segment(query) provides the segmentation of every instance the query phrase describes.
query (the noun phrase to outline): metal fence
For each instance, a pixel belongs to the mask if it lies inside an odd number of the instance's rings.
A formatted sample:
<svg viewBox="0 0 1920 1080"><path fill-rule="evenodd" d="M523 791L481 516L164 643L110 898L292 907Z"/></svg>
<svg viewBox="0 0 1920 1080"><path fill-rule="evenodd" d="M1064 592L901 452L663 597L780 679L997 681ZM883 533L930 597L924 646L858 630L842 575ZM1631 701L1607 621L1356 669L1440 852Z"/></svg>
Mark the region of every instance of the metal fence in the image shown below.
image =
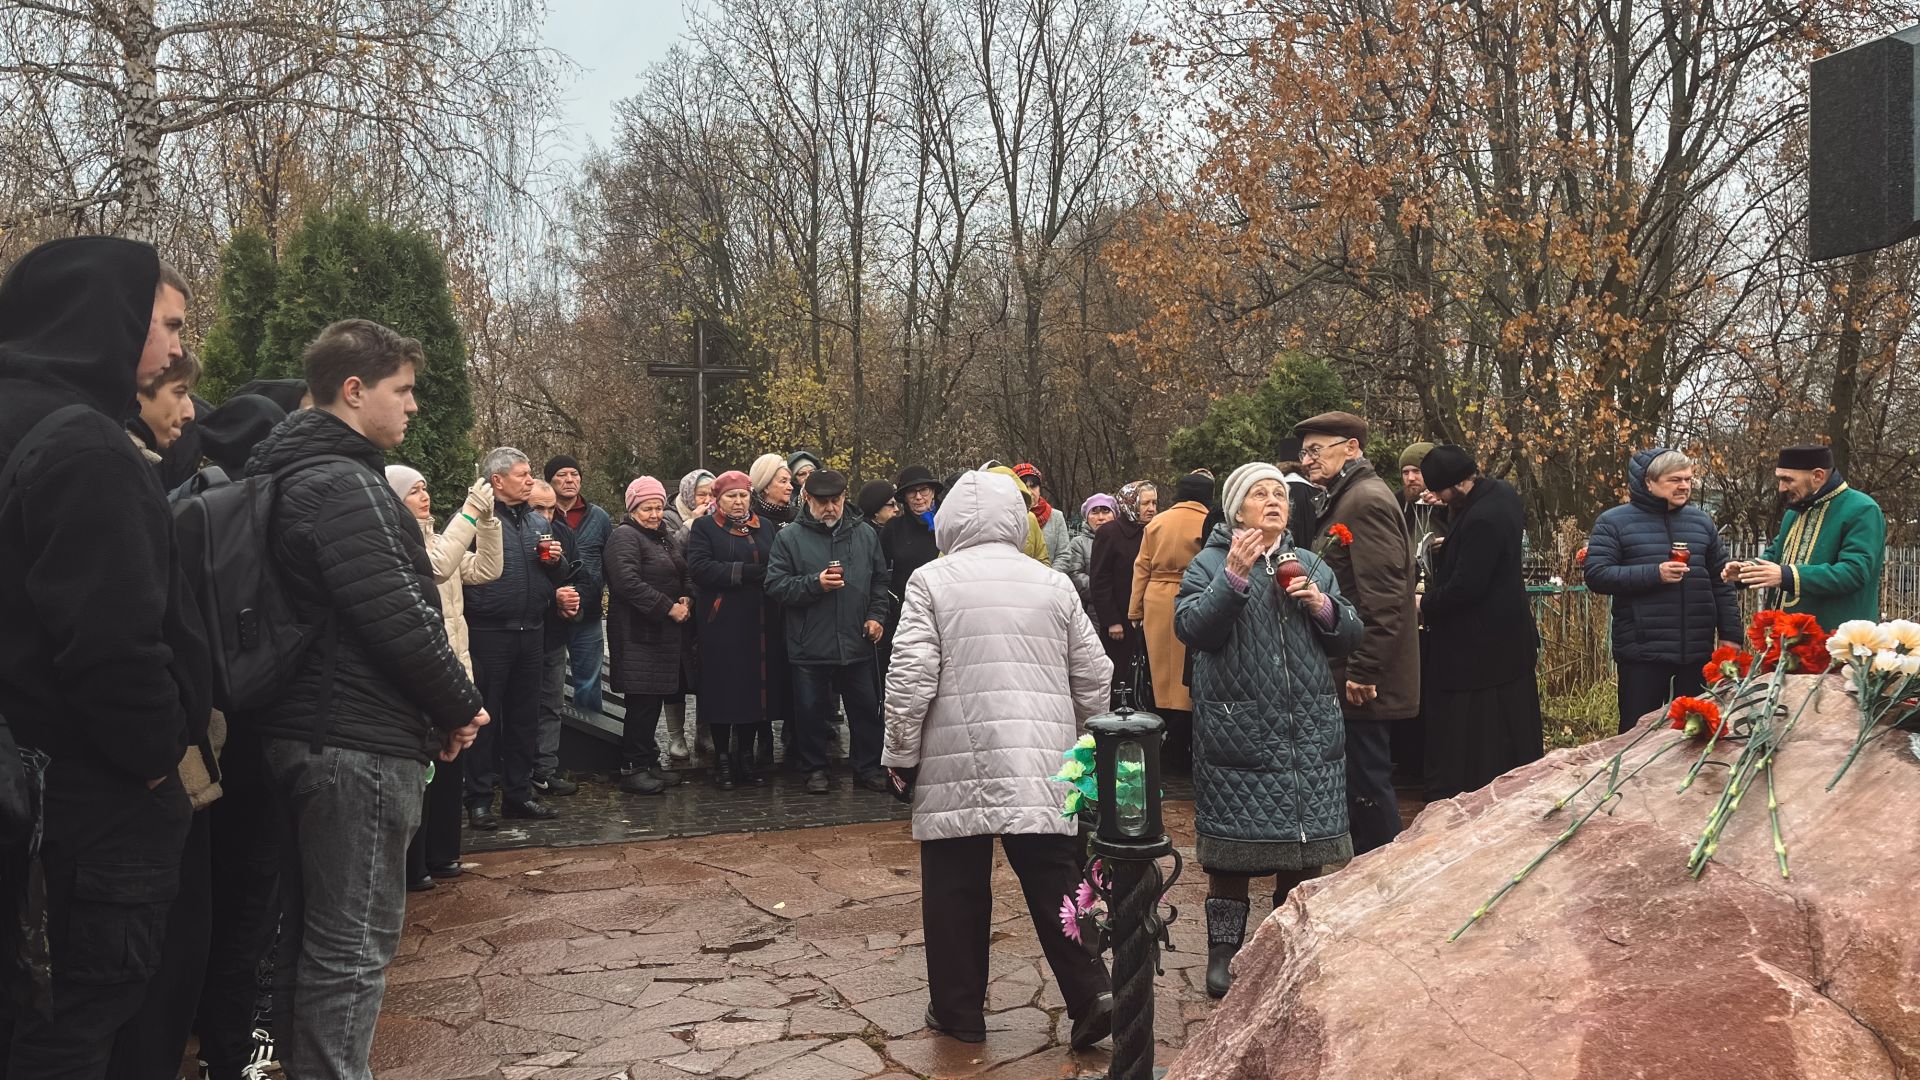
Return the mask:
<svg viewBox="0 0 1920 1080"><path fill-rule="evenodd" d="M1590 592L1584 585L1563 585L1553 578L1552 559L1529 557L1528 563L1529 596L1542 645L1538 670L1543 691L1550 694L1571 693L1613 677L1610 644L1610 598ZM1881 609L1885 617L1920 618L1920 548L1888 549L1882 583ZM1730 543L1730 558L1752 560L1764 554L1764 543ZM1742 615L1750 617L1768 593L1763 590L1741 590Z"/></svg>

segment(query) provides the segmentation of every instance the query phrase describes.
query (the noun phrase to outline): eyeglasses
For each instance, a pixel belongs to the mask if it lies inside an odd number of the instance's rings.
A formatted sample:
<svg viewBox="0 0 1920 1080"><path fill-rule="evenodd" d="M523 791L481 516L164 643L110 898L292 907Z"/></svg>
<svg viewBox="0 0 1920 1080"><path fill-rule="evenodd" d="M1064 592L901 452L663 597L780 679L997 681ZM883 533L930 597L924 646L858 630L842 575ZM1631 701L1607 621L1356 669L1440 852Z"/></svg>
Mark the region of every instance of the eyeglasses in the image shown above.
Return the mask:
<svg viewBox="0 0 1920 1080"><path fill-rule="evenodd" d="M1301 461L1316 460L1327 450L1353 440L1338 440L1332 443L1310 446L1303 446L1301 452Z"/></svg>

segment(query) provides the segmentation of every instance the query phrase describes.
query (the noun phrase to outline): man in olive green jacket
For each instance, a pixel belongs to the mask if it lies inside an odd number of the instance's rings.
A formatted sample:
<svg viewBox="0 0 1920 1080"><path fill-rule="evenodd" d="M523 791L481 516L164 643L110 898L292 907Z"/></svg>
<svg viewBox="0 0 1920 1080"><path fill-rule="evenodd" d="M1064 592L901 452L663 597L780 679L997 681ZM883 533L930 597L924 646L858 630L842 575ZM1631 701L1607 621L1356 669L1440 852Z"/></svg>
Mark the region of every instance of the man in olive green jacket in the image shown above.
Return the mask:
<svg viewBox="0 0 1920 1080"><path fill-rule="evenodd" d="M1787 612L1812 614L1829 633L1842 622L1858 619L1879 621L1886 529L1883 511L1871 497L1850 487L1835 470L1830 447L1811 445L1790 447L1781 452L1775 472L1779 490L1790 507L1763 561L1729 564L1724 576L1747 585L1779 590L1779 606Z"/></svg>

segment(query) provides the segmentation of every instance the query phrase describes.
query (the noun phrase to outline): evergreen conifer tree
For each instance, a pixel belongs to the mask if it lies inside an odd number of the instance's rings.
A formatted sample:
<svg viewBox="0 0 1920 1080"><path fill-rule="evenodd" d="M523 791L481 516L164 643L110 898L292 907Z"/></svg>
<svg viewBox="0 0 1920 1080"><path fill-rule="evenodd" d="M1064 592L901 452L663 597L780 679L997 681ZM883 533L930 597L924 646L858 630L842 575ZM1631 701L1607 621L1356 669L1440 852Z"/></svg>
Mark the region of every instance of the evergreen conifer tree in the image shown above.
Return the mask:
<svg viewBox="0 0 1920 1080"><path fill-rule="evenodd" d="M204 340L202 352L204 371L197 393L215 404L223 401L239 387L261 375L260 368L266 319L274 301L277 267L275 254L265 232L255 227L234 232L222 253L218 289L216 321Z"/></svg>

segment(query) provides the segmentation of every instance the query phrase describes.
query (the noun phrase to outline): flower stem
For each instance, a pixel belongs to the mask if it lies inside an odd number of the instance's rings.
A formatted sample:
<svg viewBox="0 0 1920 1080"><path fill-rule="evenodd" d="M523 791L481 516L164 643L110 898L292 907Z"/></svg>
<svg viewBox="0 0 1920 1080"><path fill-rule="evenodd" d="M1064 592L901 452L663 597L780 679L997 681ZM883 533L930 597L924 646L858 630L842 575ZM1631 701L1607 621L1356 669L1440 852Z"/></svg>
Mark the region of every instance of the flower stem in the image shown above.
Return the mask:
<svg viewBox="0 0 1920 1080"><path fill-rule="evenodd" d="M1448 941L1453 942L1491 911L1504 896L1518 885L1552 853L1573 837L1576 832L1598 812L1620 797L1621 787L1668 752L1686 740L1683 735L1660 748L1623 777L1617 774L1625 751L1617 755L1609 771L1614 777L1602 797L1579 817L1572 820L1564 830L1525 866L1510 878L1457 929L1449 936Z"/></svg>
<svg viewBox="0 0 1920 1080"><path fill-rule="evenodd" d="M1771 754L1764 765L1768 788L1768 804L1775 852L1782 879L1790 879L1787 848L1784 842L1780 825L1777 796L1775 788Z"/></svg>

